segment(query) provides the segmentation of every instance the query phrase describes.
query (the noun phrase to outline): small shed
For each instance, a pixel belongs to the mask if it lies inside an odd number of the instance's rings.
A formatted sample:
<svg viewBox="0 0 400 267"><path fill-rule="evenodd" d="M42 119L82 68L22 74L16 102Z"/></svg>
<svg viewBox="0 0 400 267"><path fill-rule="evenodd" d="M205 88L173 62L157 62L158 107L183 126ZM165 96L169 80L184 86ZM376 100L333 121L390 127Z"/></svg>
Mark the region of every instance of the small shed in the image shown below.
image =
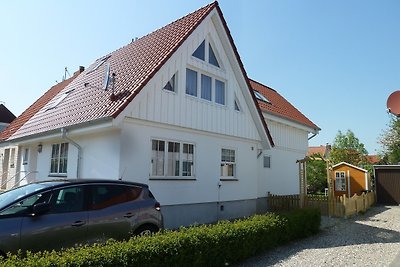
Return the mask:
<svg viewBox="0 0 400 267"><path fill-rule="evenodd" d="M371 188L370 176L367 170L361 168L345 162L341 162L333 166L334 191L334 196L341 196L345 194L348 198L355 194L360 195L364 191L370 190Z"/></svg>
<svg viewBox="0 0 400 267"><path fill-rule="evenodd" d="M378 204L389 205L400 205L400 165L374 165L374 172L375 182L377 201Z"/></svg>

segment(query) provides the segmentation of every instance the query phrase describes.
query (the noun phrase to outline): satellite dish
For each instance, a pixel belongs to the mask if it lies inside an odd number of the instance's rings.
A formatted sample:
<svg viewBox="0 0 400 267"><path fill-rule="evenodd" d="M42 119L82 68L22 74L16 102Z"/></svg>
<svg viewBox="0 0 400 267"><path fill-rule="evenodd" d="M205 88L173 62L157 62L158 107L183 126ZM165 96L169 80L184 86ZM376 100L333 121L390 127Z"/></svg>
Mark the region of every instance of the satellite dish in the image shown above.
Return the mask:
<svg viewBox="0 0 400 267"><path fill-rule="evenodd" d="M102 89L105 90L107 90L109 84L110 78L110 65L108 62L105 68L105 75Z"/></svg>
<svg viewBox="0 0 400 267"><path fill-rule="evenodd" d="M397 116L400 116L400 90L394 92L388 97L387 102L387 108L389 112Z"/></svg>

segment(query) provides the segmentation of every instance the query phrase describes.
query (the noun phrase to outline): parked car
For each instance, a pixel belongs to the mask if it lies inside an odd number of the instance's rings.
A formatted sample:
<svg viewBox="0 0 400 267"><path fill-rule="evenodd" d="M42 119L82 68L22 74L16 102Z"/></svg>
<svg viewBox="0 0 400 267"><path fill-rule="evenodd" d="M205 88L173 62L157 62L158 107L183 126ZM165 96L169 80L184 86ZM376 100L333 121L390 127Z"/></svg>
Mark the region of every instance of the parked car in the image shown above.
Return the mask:
<svg viewBox="0 0 400 267"><path fill-rule="evenodd" d="M8 252L15 253L19 249L26 251L56 250L80 245L104 242L109 239L121 240L129 239L132 235L155 232L163 227L163 220L159 204L150 191L147 185L116 180L74 179L76 180L60 180L46 181L28 184L0 194L0 253L4 255Z"/></svg>

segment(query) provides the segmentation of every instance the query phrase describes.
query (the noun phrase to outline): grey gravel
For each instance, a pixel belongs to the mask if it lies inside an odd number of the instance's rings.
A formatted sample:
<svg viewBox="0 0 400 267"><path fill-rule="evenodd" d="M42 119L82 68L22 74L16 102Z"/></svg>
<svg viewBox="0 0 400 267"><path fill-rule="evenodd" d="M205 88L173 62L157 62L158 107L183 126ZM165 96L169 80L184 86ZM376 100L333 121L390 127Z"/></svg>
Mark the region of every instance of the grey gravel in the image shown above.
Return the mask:
<svg viewBox="0 0 400 267"><path fill-rule="evenodd" d="M317 235L282 246L241 263L236 267L275 266L386 266L400 266L400 206L394 206L388 207L382 206L371 207L364 215L358 215L347 219L341 218L331 218L323 216L321 223L321 232Z"/></svg>

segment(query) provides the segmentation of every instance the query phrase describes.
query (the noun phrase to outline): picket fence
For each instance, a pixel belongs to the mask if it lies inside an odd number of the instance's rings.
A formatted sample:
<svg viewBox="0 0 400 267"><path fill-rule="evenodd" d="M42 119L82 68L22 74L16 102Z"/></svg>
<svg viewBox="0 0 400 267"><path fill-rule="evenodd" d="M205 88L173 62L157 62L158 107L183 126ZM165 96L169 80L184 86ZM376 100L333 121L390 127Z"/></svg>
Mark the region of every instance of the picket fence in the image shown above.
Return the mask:
<svg viewBox="0 0 400 267"><path fill-rule="evenodd" d="M349 198L344 195L342 196L333 198L329 201L328 196L312 195L308 195L302 198L298 195L275 195L268 192L267 203L269 211L285 211L295 209L302 207L311 207L320 209L322 215L341 217L348 217L359 213L363 213L375 203L375 193L373 192L362 193L360 196L356 194ZM304 204L300 205L303 198ZM331 210L331 214L329 214L329 210Z"/></svg>

